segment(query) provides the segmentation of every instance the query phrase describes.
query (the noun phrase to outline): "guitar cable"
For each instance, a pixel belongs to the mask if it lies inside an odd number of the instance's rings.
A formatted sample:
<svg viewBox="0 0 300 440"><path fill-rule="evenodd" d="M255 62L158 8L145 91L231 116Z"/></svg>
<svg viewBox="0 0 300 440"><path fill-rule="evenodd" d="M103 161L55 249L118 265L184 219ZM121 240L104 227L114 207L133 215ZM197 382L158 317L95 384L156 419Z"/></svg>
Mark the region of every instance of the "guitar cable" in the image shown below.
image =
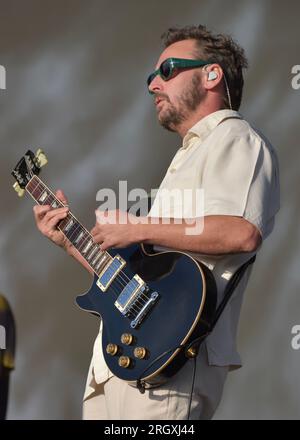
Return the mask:
<svg viewBox="0 0 300 440"><path fill-rule="evenodd" d="M148 384L143 380L141 378L145 373L147 371L157 362L164 356L178 349L185 349L185 354L188 358L187 352L193 345L197 344L197 354L192 358L194 362L193 365L192 380L192 384L189 396L189 401L188 406L187 417L186 421L190 419L190 414L194 388L196 372L196 368L197 364L196 360L199 348L201 344L204 340L210 333L210 328L206 333L198 337L192 341L187 343L183 345L178 346L166 351L154 359L151 363L141 374L137 381L136 385L141 394L145 393L146 389L148 390L153 389L159 387L161 383L153 385Z"/></svg>
<svg viewBox="0 0 300 440"><path fill-rule="evenodd" d="M195 382L196 370L197 365L196 358L195 356L193 359L193 369L192 380L192 384L189 399L188 407L187 418L186 420L190 420L190 414L192 401L193 397L194 386Z"/></svg>

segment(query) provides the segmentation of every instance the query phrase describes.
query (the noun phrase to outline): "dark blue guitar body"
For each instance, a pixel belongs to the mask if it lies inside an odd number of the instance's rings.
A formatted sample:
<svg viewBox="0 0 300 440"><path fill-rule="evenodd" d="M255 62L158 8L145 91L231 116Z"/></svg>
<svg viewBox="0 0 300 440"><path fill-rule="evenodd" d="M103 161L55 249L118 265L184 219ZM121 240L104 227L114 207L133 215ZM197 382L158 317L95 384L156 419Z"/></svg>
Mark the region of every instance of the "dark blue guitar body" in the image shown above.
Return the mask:
<svg viewBox="0 0 300 440"><path fill-rule="evenodd" d="M115 301L122 290L119 281L115 280L105 293L96 285L99 277L95 276L93 284L87 293L76 298L79 307L94 314L101 315L103 322L103 330L102 347L106 363L110 370L118 377L127 381L134 381L141 379L151 383L167 378L175 374L188 359L183 350L176 347L193 340L206 332L216 306L216 289L214 280L209 270L203 265L186 254L174 251L158 253L151 252L143 246L136 245L125 249L115 249L109 252L113 256L118 254L127 262L124 271L130 280L136 273L146 282L151 291L158 292L159 298L138 327L134 329L130 326L132 319L122 315L115 305ZM146 356L142 359L135 358L134 351L135 347L142 347L146 349ZM123 333L133 335L133 342L129 345L123 344L120 339ZM126 367L119 366L119 356L125 356L130 359L130 365ZM113 355L106 352L107 344L114 344L118 349L117 353ZM159 359L151 365L158 357ZM166 354L159 358L164 353Z"/></svg>

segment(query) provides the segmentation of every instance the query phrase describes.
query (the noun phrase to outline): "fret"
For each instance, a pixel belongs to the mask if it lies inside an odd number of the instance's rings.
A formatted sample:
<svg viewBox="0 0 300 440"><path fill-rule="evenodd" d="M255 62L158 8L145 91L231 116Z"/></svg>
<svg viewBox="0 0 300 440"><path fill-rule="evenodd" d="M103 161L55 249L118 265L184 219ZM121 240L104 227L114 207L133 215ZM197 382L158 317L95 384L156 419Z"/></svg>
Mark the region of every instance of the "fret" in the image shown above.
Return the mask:
<svg viewBox="0 0 300 440"><path fill-rule="evenodd" d="M46 204L52 205L53 202L60 203L51 192L52 191L48 190L44 184L36 178L36 179L33 178L31 182L28 184L26 188L30 193L38 204L43 205L48 205Z"/></svg>
<svg viewBox="0 0 300 440"><path fill-rule="evenodd" d="M105 261L106 263L107 257L105 254L102 254L100 260L98 260L98 261L95 265L95 269L98 273L101 267L102 270L102 266Z"/></svg>
<svg viewBox="0 0 300 440"><path fill-rule="evenodd" d="M75 240L73 244L76 246L77 246L84 235L84 231L81 230L79 234Z"/></svg>
<svg viewBox="0 0 300 440"><path fill-rule="evenodd" d="M102 257L102 253L100 251L99 254L96 255L96 256L91 263L92 267L93 265L93 268L99 259L100 258Z"/></svg>
<svg viewBox="0 0 300 440"><path fill-rule="evenodd" d="M89 232L87 232L80 224L80 226L76 232L76 233L72 239L72 243L84 258L86 261L87 259L87 253L93 243L93 239Z"/></svg>
<svg viewBox="0 0 300 440"><path fill-rule="evenodd" d="M93 243L92 239L89 239L88 243L86 245L82 251L85 255L89 249L92 245Z"/></svg>
<svg viewBox="0 0 300 440"><path fill-rule="evenodd" d="M73 216L69 215L63 220L64 224L62 226L62 231L73 245L77 248L76 249L80 251L80 247L78 237L78 235L83 236L85 231L84 231L82 226Z"/></svg>
<svg viewBox="0 0 300 440"><path fill-rule="evenodd" d="M70 228L74 225L74 221L72 217L68 222L64 228L64 232L66 233L69 232Z"/></svg>
<svg viewBox="0 0 300 440"><path fill-rule="evenodd" d="M68 222L70 218L70 214L68 214L66 218L62 219L59 223L59 227L62 231L63 233L64 231L64 229Z"/></svg>
<svg viewBox="0 0 300 440"><path fill-rule="evenodd" d="M97 251L98 249L99 251L99 248L97 244L92 250L92 251L87 257L87 258L90 262L91 260Z"/></svg>
<svg viewBox="0 0 300 440"><path fill-rule="evenodd" d="M68 220L65 225L62 231L66 236L71 243L77 248L78 247L74 245L75 237L76 239L79 229L80 231L82 227L81 226L78 222L76 222L74 218L68 216L67 218Z"/></svg>
<svg viewBox="0 0 300 440"><path fill-rule="evenodd" d="M48 196L49 195L47 191L45 190L39 198L39 202L43 203L46 199Z"/></svg>
<svg viewBox="0 0 300 440"><path fill-rule="evenodd" d="M40 182L35 175L30 182L28 184L26 188L27 188L29 192L36 201L37 202L40 195L40 189L39 191Z"/></svg>
<svg viewBox="0 0 300 440"><path fill-rule="evenodd" d="M62 207L62 205L57 203L57 202L55 199L51 204L52 208L56 209L57 208Z"/></svg>
<svg viewBox="0 0 300 440"><path fill-rule="evenodd" d="M83 256L83 249L86 245L88 239L89 241L91 238L90 234L85 230L83 230L83 237L79 243L76 247Z"/></svg>
<svg viewBox="0 0 300 440"><path fill-rule="evenodd" d="M43 203L40 204L45 205L50 205L50 207L55 200L55 197L50 193L49 195L49 192L46 198L45 198Z"/></svg>
<svg viewBox="0 0 300 440"><path fill-rule="evenodd" d="M26 188L30 194L32 192L34 188L32 187L35 187L38 183L35 178L37 176L34 176L29 182L26 187Z"/></svg>
<svg viewBox="0 0 300 440"><path fill-rule="evenodd" d="M97 274L101 273L107 264L110 259L111 261L111 257L108 253L104 253L102 256L101 260L99 261L95 267L95 268Z"/></svg>
<svg viewBox="0 0 300 440"><path fill-rule="evenodd" d="M44 185L39 184L36 188L35 191L37 194L38 198L40 198L42 193L45 189Z"/></svg>

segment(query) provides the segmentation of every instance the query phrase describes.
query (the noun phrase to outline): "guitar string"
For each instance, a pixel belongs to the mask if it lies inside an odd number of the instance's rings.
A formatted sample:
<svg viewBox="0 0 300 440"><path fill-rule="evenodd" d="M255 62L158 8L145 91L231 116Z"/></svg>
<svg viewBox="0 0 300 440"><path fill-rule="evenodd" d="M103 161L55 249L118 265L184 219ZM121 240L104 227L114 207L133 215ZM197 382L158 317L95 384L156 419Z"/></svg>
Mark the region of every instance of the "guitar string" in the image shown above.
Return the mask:
<svg viewBox="0 0 300 440"><path fill-rule="evenodd" d="M122 290L126 287L131 280L124 271L120 270L114 279L110 286L116 295L118 296L121 292L116 291L115 287L113 284L114 280L121 286ZM35 186L31 191L33 193L37 190L47 190L46 186L37 178L38 183ZM56 198L56 197L50 190L50 194L48 194L44 202L49 198L54 197L50 204L52 205L53 201L58 202L59 206L63 206L60 200ZM148 301L148 297L141 291L140 297L142 306ZM83 231L88 235L83 239L83 245L86 240L90 236L93 242L92 236L83 227ZM72 242L65 231L63 233L76 249L81 253L83 252L79 249L82 245L78 249ZM87 258L82 255L88 263L97 276L99 275L96 270L92 265L87 259ZM74 216L71 212L69 214L81 228L82 226ZM106 253L100 250L100 248L97 243L94 243L102 254ZM111 255L107 252L106 252L111 259L112 259ZM38 201L34 194L33 194L36 201ZM133 303L132 307L135 308L135 306ZM136 310L134 311L138 312L141 310ZM76 231L73 231L72 235Z"/></svg>

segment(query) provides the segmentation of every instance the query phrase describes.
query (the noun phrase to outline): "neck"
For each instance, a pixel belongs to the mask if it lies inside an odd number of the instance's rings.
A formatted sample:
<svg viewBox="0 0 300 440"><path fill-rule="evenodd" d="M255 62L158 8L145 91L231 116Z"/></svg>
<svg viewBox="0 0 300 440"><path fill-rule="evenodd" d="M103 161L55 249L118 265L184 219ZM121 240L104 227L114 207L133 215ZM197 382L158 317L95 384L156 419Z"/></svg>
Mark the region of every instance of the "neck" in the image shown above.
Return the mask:
<svg viewBox="0 0 300 440"><path fill-rule="evenodd" d="M217 103L211 103L203 102L205 103L201 103L199 107L194 112L189 115L188 119L182 122L179 126L175 127L174 131L176 131L182 139L183 139L189 130L198 122L207 116L225 108L219 102Z"/></svg>

